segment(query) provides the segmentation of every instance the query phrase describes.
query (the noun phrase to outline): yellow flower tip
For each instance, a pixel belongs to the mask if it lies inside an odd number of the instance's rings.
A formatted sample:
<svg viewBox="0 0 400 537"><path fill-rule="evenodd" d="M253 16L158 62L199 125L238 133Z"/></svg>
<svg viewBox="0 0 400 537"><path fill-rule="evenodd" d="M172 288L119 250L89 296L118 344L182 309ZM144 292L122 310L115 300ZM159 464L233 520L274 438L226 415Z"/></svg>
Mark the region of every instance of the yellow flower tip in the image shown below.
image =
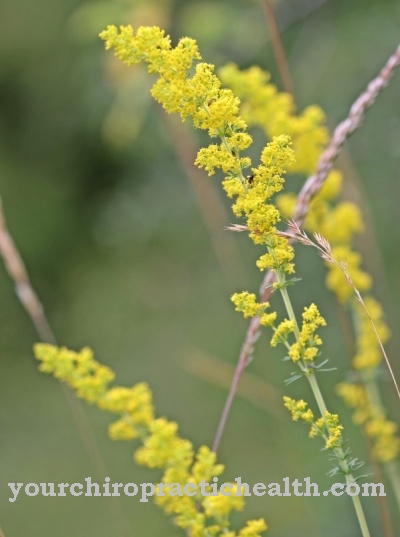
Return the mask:
<svg viewBox="0 0 400 537"><path fill-rule="evenodd" d="M235 306L235 311L242 312L245 318L260 317L260 323L264 325L272 325L276 318L276 313L274 312L266 314L265 311L269 306L269 302L259 303L258 304L256 294L244 291L246 292L236 293L232 295L231 300Z"/></svg>
<svg viewBox="0 0 400 537"><path fill-rule="evenodd" d="M263 532L267 531L268 527L264 519L259 519L257 520L251 520L247 522L246 526L239 531L238 537L259 537Z"/></svg>
<svg viewBox="0 0 400 537"><path fill-rule="evenodd" d="M121 419L109 425L108 431L109 437L113 440L131 440L137 438L139 434L136 428L130 423L126 419Z"/></svg>
<svg viewBox="0 0 400 537"><path fill-rule="evenodd" d="M293 421L297 421L301 420L307 423L313 423L314 415L311 409L307 409L307 404L304 400L300 399L301 400L295 400L285 395L283 399L284 401L284 406L290 411Z"/></svg>
<svg viewBox="0 0 400 537"><path fill-rule="evenodd" d="M101 32L100 32L99 36L102 40L106 41L106 50L110 49L115 39L118 34L118 30L116 26L112 25L108 25L106 29Z"/></svg>
<svg viewBox="0 0 400 537"><path fill-rule="evenodd" d="M285 343L287 340L290 333L294 332L295 324L293 320L289 320L285 319L285 320L281 322L275 330L270 342L271 346L275 347L279 343Z"/></svg>
<svg viewBox="0 0 400 537"><path fill-rule="evenodd" d="M207 496L202 502L207 517L213 517L217 519L220 517L228 517L232 511L239 511L243 510L245 503L245 499L243 495L236 496L238 488L236 484L232 484L230 489L231 493L228 497L220 493L218 496Z"/></svg>

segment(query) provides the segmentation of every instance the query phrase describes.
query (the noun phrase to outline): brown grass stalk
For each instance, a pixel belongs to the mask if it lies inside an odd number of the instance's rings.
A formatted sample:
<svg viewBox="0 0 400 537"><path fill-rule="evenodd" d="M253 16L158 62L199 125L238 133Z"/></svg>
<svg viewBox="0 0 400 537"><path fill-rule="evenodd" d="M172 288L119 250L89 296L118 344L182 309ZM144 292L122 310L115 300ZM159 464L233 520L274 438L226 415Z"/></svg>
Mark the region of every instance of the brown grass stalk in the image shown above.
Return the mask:
<svg viewBox="0 0 400 537"><path fill-rule="evenodd" d="M285 92L290 93L293 97L294 93L293 84L289 68L282 41L278 23L273 6L269 0L262 0L262 4L265 14L266 21L269 29L270 37L280 76L283 88Z"/></svg>

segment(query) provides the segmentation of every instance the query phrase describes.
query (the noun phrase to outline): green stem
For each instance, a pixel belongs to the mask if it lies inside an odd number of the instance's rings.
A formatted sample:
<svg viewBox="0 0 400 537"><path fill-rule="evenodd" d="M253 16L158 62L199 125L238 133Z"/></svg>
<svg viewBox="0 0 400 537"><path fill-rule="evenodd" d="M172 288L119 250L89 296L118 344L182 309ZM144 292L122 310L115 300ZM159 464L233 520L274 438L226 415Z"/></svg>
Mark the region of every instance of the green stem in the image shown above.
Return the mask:
<svg viewBox="0 0 400 537"><path fill-rule="evenodd" d="M388 479L393 490L399 512L400 510L400 475L399 460L394 460L384 464L385 471Z"/></svg>
<svg viewBox="0 0 400 537"><path fill-rule="evenodd" d="M294 331L296 339L297 340L299 339L300 335L300 330L297 321L288 292L286 286L284 286L285 280L284 277L281 283L278 277L278 283L284 285L280 289L281 295L283 299L285 306L287 312L290 320L294 321Z"/></svg>
<svg viewBox="0 0 400 537"><path fill-rule="evenodd" d="M356 512L357 517L363 537L370 537L370 533L369 530L363 509L359 496L360 495L355 495L357 496L352 496L353 505ZM354 479L350 474L346 476L346 480L347 484L354 483Z"/></svg>
<svg viewBox="0 0 400 537"><path fill-rule="evenodd" d="M297 321L285 282L285 274L277 269L276 274L280 292L283 299L288 316L295 326L294 332L297 342L299 342L300 332ZM327 407L315 375L315 372L306 365L299 363L300 369L307 374L307 378L322 417L326 417ZM362 506L358 495L351 497L356 514L363 537L370 537L370 534ZM341 469L345 475L347 485L356 481L350 471L347 461L346 455L341 447L336 447L334 451L338 458Z"/></svg>
<svg viewBox="0 0 400 537"><path fill-rule="evenodd" d="M316 378L314 374L312 373L307 377L313 393L314 397L316 400L321 416L325 416L327 411L327 408L321 391Z"/></svg>

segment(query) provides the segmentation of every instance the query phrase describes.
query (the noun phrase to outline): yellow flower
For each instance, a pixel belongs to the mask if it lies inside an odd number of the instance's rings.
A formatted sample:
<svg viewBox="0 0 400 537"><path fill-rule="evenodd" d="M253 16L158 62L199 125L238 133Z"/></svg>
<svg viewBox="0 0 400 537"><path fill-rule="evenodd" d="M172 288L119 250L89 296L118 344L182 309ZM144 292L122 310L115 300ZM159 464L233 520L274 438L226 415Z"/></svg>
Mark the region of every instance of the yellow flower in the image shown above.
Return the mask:
<svg viewBox="0 0 400 537"><path fill-rule="evenodd" d="M294 321L285 319L285 320L281 322L275 330L272 338L270 344L274 347L279 343L285 343L290 333L294 332L295 326Z"/></svg>
<svg viewBox="0 0 400 537"><path fill-rule="evenodd" d="M226 517L233 511L241 511L244 507L244 496L240 495L236 496L237 490L237 485L233 483L230 489L231 494L227 496L220 493L216 496L209 496L204 499L202 503L204 507L206 516L218 519Z"/></svg>
<svg viewBox="0 0 400 537"><path fill-rule="evenodd" d="M314 417L313 413L311 409L307 409L307 404L304 400L300 399L301 400L295 400L287 396L284 396L284 405L291 413L293 421L301 420L307 423L313 423Z"/></svg>
<svg viewBox="0 0 400 537"><path fill-rule="evenodd" d="M316 163L322 151L329 139L329 132L324 124L325 120L324 114L320 108L316 106L307 107L300 115L296 115L292 97L288 94L278 92L277 88L269 82L270 75L258 67L254 67L241 71L232 63L220 69L219 74L223 83L227 84L242 101L241 113L250 126L255 125L261 126L269 138L283 134L290 135L293 142L293 148L296 155L296 161L291 161L288 166L288 171L297 173L310 174L314 172Z"/></svg>
<svg viewBox="0 0 400 537"><path fill-rule="evenodd" d="M268 529L264 519L260 519L256 520L252 520L247 522L246 527L242 528L239 532L239 537L259 537L261 533L265 532Z"/></svg>
<svg viewBox="0 0 400 537"><path fill-rule="evenodd" d="M232 301L236 306L235 310L243 313L245 318L260 317L260 323L264 326L268 326L273 324L277 316L276 312L266 313L265 310L270 307L268 302L260 303L257 302L256 294L245 292L240 293L235 293L231 298Z"/></svg>

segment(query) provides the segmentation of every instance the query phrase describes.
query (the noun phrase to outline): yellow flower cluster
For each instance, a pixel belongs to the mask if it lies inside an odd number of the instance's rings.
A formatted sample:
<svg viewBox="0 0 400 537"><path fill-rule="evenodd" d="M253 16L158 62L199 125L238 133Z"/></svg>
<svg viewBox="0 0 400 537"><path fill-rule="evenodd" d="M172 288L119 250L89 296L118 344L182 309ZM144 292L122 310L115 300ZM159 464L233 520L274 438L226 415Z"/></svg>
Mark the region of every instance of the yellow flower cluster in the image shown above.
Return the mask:
<svg viewBox="0 0 400 537"><path fill-rule="evenodd" d="M250 126L255 125L262 127L269 138L285 133L290 134L297 160L287 167L288 171L309 175L314 173L317 161L329 138L329 134L324 122L324 115L321 110L315 107L306 108L300 115L296 114L291 95L280 93L270 81L269 74L256 67L241 72L235 65L228 65L220 71L221 80L230 87L242 101L240 112ZM305 223L305 228L311 232L318 232L328 240L332 247L333 258L346 262L349 273L357 289L363 293L371 292L372 278L362 267L362 257L351 245L354 234L363 231L364 226L359 208L353 203L345 201L338 202L342 184L342 174L338 171L332 169L320 191L311 201ZM356 351L352 366L370 379L382 360L382 353L369 319L358 301L354 300L354 293L341 269L337 265L327 262L327 286L336 296L340 303L348 305L353 311L353 316L356 320ZM389 421L390 426L375 426L368 429L375 431L374 442L374 452L381 454L377 457L382 461L398 456L399 438L394 434L386 434L394 429ZM384 320L381 306L373 297L367 296L364 301L383 344L389 337L389 330ZM378 420L382 420L382 406L370 398L363 403L360 398L357 405L349 405L354 407L356 420L367 428L366 421L359 416L378 416ZM284 218L292 218L297 198L296 193L284 193L277 196L277 206ZM301 356L300 345L292 347L292 358L297 359ZM266 254L266 268L270 265L269 254ZM316 347L308 352L311 359L315 353ZM389 449L380 449L381 445L390 445ZM257 264L263 269L261 257ZM354 386L355 392L360 387Z"/></svg>
<svg viewBox="0 0 400 537"><path fill-rule="evenodd" d="M160 506L166 514L172 515L177 526L186 530L193 537L210 537L222 535L232 537L257 537L268 528L263 520L252 520L237 533L229 529L230 525L229 517L232 512L242 510L244 506L244 497L234 495L238 490L232 487L232 495L202 496L199 491L195 496L172 494L174 487L182 490L187 483L199 484L204 479L207 492L210 492L214 477L221 475L225 466L216 462L216 454L204 445L195 453L191 442L180 437L177 424L164 418L156 418L152 401L152 394L147 384L141 383L129 388L110 386L115 376L111 369L98 363L93 357L92 351L87 348L77 352L47 344L36 344L34 350L36 356L40 363L39 370L51 374L75 390L78 396L101 409L117 414L120 418L109 427L110 437L117 440L128 440L138 437L143 444L135 451L135 459L138 464L152 468L158 468L164 471L160 483L170 483L170 492L165 485L163 491L165 495L154 496L156 504Z"/></svg>
<svg viewBox="0 0 400 537"><path fill-rule="evenodd" d="M292 161L288 166L288 172L311 174L314 170L318 159L329 138L329 133L325 125L325 116L322 110L316 106L307 107L300 115L296 114L292 96L286 93L278 92L277 88L269 82L270 75L258 67L252 67L241 72L235 64L230 64L219 70L219 75L223 83L233 90L235 94L242 100L241 114L250 126L254 125L261 126L269 138L280 135L284 133L290 136L293 142L293 148L296 155L296 161Z"/></svg>
<svg viewBox="0 0 400 537"><path fill-rule="evenodd" d="M310 433L310 437L313 438L317 436L324 436L326 440L325 447L327 449L332 449L336 448L341 447L342 443L342 436L343 426L339 422L339 416L336 414L331 414L330 412L326 411L324 416L322 417L313 424Z"/></svg>
<svg viewBox="0 0 400 537"><path fill-rule="evenodd" d="M278 325L274 331L273 337L271 339L270 343L273 348L279 343L286 344L287 340L290 333L294 332L295 328L295 324L293 320L285 319Z"/></svg>
<svg viewBox="0 0 400 537"><path fill-rule="evenodd" d="M272 233L266 242L269 250L267 254L262 255L256 263L257 267L261 270L267 270L269 269L277 271L281 271L287 274L292 274L294 271L294 263L292 263L294 256L293 248L288 244L287 239Z"/></svg>
<svg viewBox="0 0 400 537"><path fill-rule="evenodd" d="M239 115L239 100L230 89L224 89L214 71L213 65L202 62L196 64L193 75L188 74L195 60L201 59L195 40L182 38L174 49L169 40L159 28L139 28L135 35L131 26L119 28L110 25L100 36L106 41L106 49L114 48L116 56L129 65L143 61L147 63L149 72L160 74L152 90L152 95L169 112L177 112L184 119L191 117L195 127L207 130L210 136L220 138L220 142L199 150L196 161L197 166L206 170L209 175L214 174L216 169L221 169L226 175L222 184L228 196L237 198L232 209L236 216L245 216L252 240L257 244L267 245L270 251L276 254L262 259L258 262L261 269L274 268L277 264L284 272L293 273L293 250L285 238L277 236L275 226L280 219L279 211L269 201L273 195L282 189L285 170L295 161L290 144L290 137L283 135L274 138L262 151L260 166L251 169L252 173L246 177L243 172L252 165L249 157L241 157L241 151L246 150L252 143L251 136L246 132L247 124Z"/></svg>
<svg viewBox="0 0 400 537"><path fill-rule="evenodd" d="M353 420L356 423L363 426L366 433L373 442L373 453L377 460L386 463L396 459L400 456L400 440L398 436L399 425L387 419L383 409L377 409L371 400L371 397L366 389L360 385L343 382L337 386L337 392L343 399L348 406L354 408Z"/></svg>
<svg viewBox="0 0 400 537"><path fill-rule="evenodd" d="M243 292L241 293L235 293L231 298L232 302L236 305L235 311L242 312L245 318L260 317L260 324L264 326L269 326L273 324L277 316L277 312L266 313L265 310L270 306L269 302L259 303L258 302L255 294L247 292Z"/></svg>
<svg viewBox="0 0 400 537"><path fill-rule="evenodd" d="M232 208L235 215L239 217L245 215L252 240L257 244L266 244L272 250L279 252L288 251L284 253L278 255L284 260L277 259L283 266L285 272L287 266L289 271L293 273L293 267L290 263L294 256L293 251L285 238L276 236L275 226L280 220L280 213L269 201L273 195L282 189L284 180L282 176L285 172L286 165L293 160L293 152L290 148L290 141L289 137L282 135L273 139L263 150L261 156L261 164L256 168L252 168L253 173L250 185L244 185L238 193L239 183L235 188L230 181L223 184L229 197L236 195L237 199ZM272 259L271 266L276 262ZM269 268L267 265L261 268Z"/></svg>
<svg viewBox="0 0 400 537"><path fill-rule="evenodd" d="M308 404L304 400L300 399L301 400L295 400L285 395L283 399L284 401L284 405L290 412L292 416L293 421L298 421L300 420L310 424L314 423L314 415L311 409L307 409Z"/></svg>
<svg viewBox="0 0 400 537"><path fill-rule="evenodd" d="M301 360L310 363L314 361L318 355L318 346L322 345L322 340L315 332L319 326L326 326L326 322L319 312L318 307L312 303L309 307L305 307L302 315L303 321L301 329L296 335L296 341L289 346L289 356L293 362L298 362ZM296 331L295 321L286 319L279 324L274 330L273 336L271 340L271 346L275 347L279 343L287 344L289 334Z"/></svg>
<svg viewBox="0 0 400 537"><path fill-rule="evenodd" d="M223 82L235 92L243 101L240 112L249 125L261 126L269 138L285 133L291 136L296 159L287 165L287 171L310 175L314 173L317 162L329 139L329 135L323 111L315 106L306 108L301 114L296 114L292 97L287 94L279 92L275 86L269 82L270 75L256 66L241 72L235 65L231 64L219 70ZM356 286L361 291L368 291L371 286L371 279L367 273L361 269L361 256L350 248L350 241L354 234L363 230L363 224L360 211L356 205L346 201L333 205L341 191L342 175L336 170L332 170L320 191L311 202L304 226L310 231L320 233L333 245L335 258L347 260L349 271ZM340 269L334 265L328 264L327 285L338 297L341 302L346 301L353 293ZM294 193L285 193L277 197L277 205L283 216L287 218L292 217L297 197ZM265 255L267 262L263 267L263 258L257 263L262 268L270 268L269 254Z"/></svg>
<svg viewBox="0 0 400 537"><path fill-rule="evenodd" d="M326 326L326 322L319 312L318 307L314 304L312 304L308 307L304 308L304 311L302 315L303 321L301 330L296 342L290 347L289 354L290 358L295 362L302 360L305 362L312 362L318 357L318 346L322 345L322 340L315 332L319 326Z"/></svg>
<svg viewBox="0 0 400 537"><path fill-rule="evenodd" d="M146 383L140 383L130 388L119 387L107 390L102 398L97 400L97 403L100 408L114 413L120 414L122 417L111 425L109 429L109 434L112 439L117 440L129 440L142 435L144 429L154 420L154 411L152 403L152 395Z"/></svg>
<svg viewBox="0 0 400 537"><path fill-rule="evenodd" d="M342 435L343 427L339 422L339 418L337 414L333 414L327 411L325 412L324 416L315 421L314 420L314 415L311 409L307 409L307 404L303 399L297 400L293 399L287 396L284 396L284 405L291 413L293 421L303 421L306 423L311 424L310 437L314 438L318 436L325 437L325 449L333 449L341 447L342 443Z"/></svg>

